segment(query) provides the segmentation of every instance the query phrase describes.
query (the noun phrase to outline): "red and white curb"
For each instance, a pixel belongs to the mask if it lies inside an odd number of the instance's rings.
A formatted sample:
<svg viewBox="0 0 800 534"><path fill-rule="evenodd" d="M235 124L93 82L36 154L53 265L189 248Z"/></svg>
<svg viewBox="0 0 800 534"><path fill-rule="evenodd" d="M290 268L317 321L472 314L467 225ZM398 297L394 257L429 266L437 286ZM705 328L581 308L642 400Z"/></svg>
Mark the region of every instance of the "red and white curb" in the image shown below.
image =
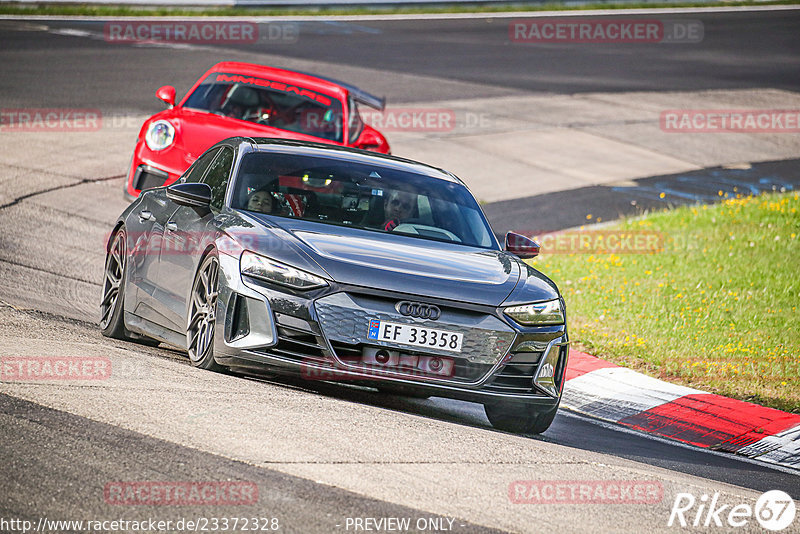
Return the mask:
<svg viewBox="0 0 800 534"><path fill-rule="evenodd" d="M748 457L800 470L800 415L785 412L662 381L575 350L571 350L561 406L576 412L662 437L705 448L734 453Z"/></svg>

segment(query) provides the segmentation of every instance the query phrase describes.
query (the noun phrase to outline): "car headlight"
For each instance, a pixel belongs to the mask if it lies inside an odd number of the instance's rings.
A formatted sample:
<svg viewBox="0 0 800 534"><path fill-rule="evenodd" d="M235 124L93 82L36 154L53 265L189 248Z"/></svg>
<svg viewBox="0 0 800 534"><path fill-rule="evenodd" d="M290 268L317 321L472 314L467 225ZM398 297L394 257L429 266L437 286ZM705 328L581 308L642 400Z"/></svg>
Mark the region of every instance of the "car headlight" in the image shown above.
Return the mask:
<svg viewBox="0 0 800 534"><path fill-rule="evenodd" d="M245 250L241 256L240 267L242 274L273 283L299 290L307 290L326 286L328 281L318 276Z"/></svg>
<svg viewBox="0 0 800 534"><path fill-rule="evenodd" d="M150 124L145 135L145 142L149 149L155 151L159 151L168 147L173 143L175 135L175 130L172 124L165 120L158 120Z"/></svg>
<svg viewBox="0 0 800 534"><path fill-rule="evenodd" d="M504 308L504 314L520 324L533 326L554 325L563 324L565 321L563 308L560 299Z"/></svg>

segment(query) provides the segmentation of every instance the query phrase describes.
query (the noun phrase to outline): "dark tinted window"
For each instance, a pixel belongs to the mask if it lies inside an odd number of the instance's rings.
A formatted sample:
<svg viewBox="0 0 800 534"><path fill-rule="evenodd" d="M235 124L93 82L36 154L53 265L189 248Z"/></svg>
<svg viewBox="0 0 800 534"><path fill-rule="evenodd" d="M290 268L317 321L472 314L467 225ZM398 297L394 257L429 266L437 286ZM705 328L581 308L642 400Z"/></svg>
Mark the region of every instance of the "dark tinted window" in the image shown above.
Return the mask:
<svg viewBox="0 0 800 534"><path fill-rule="evenodd" d="M183 174L183 182L199 182L201 181L206 170L214 158L219 149L213 149L204 154Z"/></svg>
<svg viewBox="0 0 800 534"><path fill-rule="evenodd" d="M211 206L217 210L221 209L224 203L226 189L234 156L233 150L228 147L223 147L211 165L202 182L207 184L211 187L212 193Z"/></svg>
<svg viewBox="0 0 800 534"><path fill-rule="evenodd" d="M443 241L493 249L496 243L475 199L462 184L408 171L390 164L358 162L302 155L270 153L251 153L242 157L233 191L232 207L283 217L292 217L327 224L343 225L382 232L391 232L426 239Z"/></svg>
<svg viewBox="0 0 800 534"><path fill-rule="evenodd" d="M208 112L236 119L252 122L333 141L343 141L343 110L341 101L332 96L294 84L235 74L213 73L204 80L186 100L184 107Z"/></svg>

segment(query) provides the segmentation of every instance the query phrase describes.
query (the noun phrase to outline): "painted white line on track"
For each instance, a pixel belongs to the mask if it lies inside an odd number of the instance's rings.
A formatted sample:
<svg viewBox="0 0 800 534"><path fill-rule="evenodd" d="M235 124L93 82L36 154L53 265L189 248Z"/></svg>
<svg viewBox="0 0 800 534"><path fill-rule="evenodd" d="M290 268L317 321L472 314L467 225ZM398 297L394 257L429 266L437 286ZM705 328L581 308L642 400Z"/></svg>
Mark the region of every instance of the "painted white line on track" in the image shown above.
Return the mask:
<svg viewBox="0 0 800 534"><path fill-rule="evenodd" d="M796 465L796 469L800 469L800 425L797 425L777 434L765 437L758 441L752 444L741 448L737 453L741 454L745 454L756 457L764 461L780 463L786 465L789 458L793 458L793 462L789 465Z"/></svg>
<svg viewBox="0 0 800 534"><path fill-rule="evenodd" d="M478 19L577 17L611 16L622 15L669 15L715 13L760 12L800 10L800 4L786 5L744 6L724 6L673 8L647 8L547 11L529 11L474 13L387 14L355 15L346 15L264 16L168 16L74 16L42 15L0 15L0 20L17 20L24 21L39 20L62 21L135 21L188 19L202 21L224 21L239 20L255 22L288 21L378 21Z"/></svg>
<svg viewBox="0 0 800 534"><path fill-rule="evenodd" d="M686 395L706 393L699 390L662 381L623 367L614 367L595 370L567 381L564 390L563 401L567 406L580 412L611 421L618 421L673 401Z"/></svg>
<svg viewBox="0 0 800 534"><path fill-rule="evenodd" d="M58 29L48 30L53 34L70 36L81 37L92 37L93 33L88 31L72 29L68 29Z"/></svg>

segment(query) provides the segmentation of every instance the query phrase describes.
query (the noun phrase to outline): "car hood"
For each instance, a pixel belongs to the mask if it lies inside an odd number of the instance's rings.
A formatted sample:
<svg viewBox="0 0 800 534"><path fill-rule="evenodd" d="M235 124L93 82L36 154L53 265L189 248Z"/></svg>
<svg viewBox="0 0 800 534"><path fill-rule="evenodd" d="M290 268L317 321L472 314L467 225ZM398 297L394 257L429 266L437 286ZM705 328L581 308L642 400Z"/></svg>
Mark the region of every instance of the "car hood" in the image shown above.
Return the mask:
<svg viewBox="0 0 800 534"><path fill-rule="evenodd" d="M502 251L476 248L360 229L328 225L295 219L278 218L258 215L254 217L274 226L272 231L291 238L297 247L280 247L280 251L300 250L323 270L323 274L338 283L443 299L495 306L500 305L516 287L520 278L521 266L514 256ZM276 259L276 248L269 250L257 251ZM285 257L284 261L291 262L299 260Z"/></svg>
<svg viewBox="0 0 800 534"><path fill-rule="evenodd" d="M233 210L220 229L239 244L229 252L238 256L244 248L343 284L489 306L512 305L549 300L561 297L557 287L550 279L512 254L506 252L425 240L413 237Z"/></svg>

